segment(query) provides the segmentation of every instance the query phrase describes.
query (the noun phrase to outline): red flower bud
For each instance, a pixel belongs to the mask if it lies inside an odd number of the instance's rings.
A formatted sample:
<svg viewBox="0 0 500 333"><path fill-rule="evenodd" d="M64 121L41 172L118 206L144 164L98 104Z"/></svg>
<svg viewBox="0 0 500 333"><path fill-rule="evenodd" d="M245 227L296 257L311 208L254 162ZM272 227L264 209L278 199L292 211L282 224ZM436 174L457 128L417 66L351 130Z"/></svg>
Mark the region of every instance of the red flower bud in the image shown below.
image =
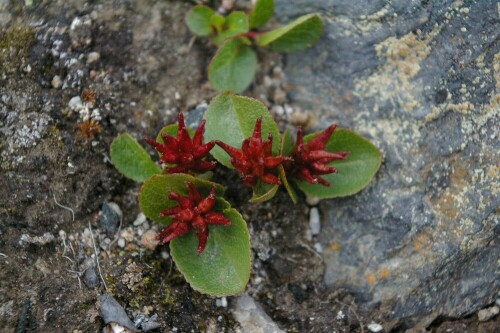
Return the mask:
<svg viewBox="0 0 500 333"><path fill-rule="evenodd" d="M242 143L241 151L220 141L214 141L231 157L230 162L241 175L245 185L250 187L255 185L258 179L267 184L280 184L279 178L270 171L275 168L286 160L291 160L287 157L277 156L272 156L272 136L270 133L266 141L262 141L261 133L262 117L257 119L252 136L246 139Z"/></svg>
<svg viewBox="0 0 500 333"><path fill-rule="evenodd" d="M157 150L161 155L160 159L163 163L172 164L175 166L168 166L164 169L169 173L204 173L214 168L217 162L210 162L202 160L214 146L215 142L212 141L202 145L203 129L205 125L205 120L202 121L195 133L192 140L185 126L183 114L179 112L178 121L178 127L177 138L166 134L162 134L163 144L149 138L145 138L146 142Z"/></svg>
<svg viewBox="0 0 500 333"><path fill-rule="evenodd" d="M335 168L327 166L326 164L334 160L345 159L347 152L332 153L324 150L325 147L336 127L336 125L331 125L317 136L305 144L303 142L303 135L301 126L298 128L297 135L297 140L292 153L293 163L290 163L285 166L292 175L311 184L320 184L324 186L328 186L331 184L320 176L323 175L337 172Z"/></svg>
<svg viewBox="0 0 500 333"><path fill-rule="evenodd" d="M173 222L161 232L158 237L161 243L165 243L177 237L187 233L193 228L199 241L197 249L197 254L202 253L206 245L208 238L208 229L207 224L229 226L231 221L218 212L211 211L215 203L216 197L216 191L215 186L212 187L210 193L206 198L202 198L195 186L190 182L186 182L189 189L189 194L185 197L173 192L169 192L168 199L177 201L178 205L174 207L161 211L159 217L168 216L172 218Z"/></svg>

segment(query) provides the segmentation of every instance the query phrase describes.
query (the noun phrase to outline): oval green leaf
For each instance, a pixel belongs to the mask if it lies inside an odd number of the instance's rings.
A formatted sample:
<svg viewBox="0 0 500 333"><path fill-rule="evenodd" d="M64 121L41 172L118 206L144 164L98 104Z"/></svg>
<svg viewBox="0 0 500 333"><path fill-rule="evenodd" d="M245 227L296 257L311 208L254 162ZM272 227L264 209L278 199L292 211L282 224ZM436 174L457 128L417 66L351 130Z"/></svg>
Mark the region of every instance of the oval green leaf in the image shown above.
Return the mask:
<svg viewBox="0 0 500 333"><path fill-rule="evenodd" d="M174 239L170 243L171 254L179 270L193 289L214 296L226 296L238 294L244 290L249 280L251 265L249 233L245 222L240 214L234 209L228 208L221 213L232 221L231 225L227 227L219 226L209 226L209 233L207 245L201 255L196 255L198 240L193 232Z"/></svg>
<svg viewBox="0 0 500 333"><path fill-rule="evenodd" d="M296 181L298 187L310 197L321 199L349 196L358 192L367 186L380 167L382 159L382 156L375 146L366 139L354 132L349 130L337 128L332 135L325 148L326 151L333 152L348 151L347 160L341 160L333 161L327 165L337 167L337 173L321 176L325 179L330 182L330 186L326 187L318 184L312 184L302 181ZM319 132L304 137L304 142L307 142L319 134Z"/></svg>
<svg viewBox="0 0 500 333"><path fill-rule="evenodd" d="M224 23L225 23L225 18L222 16L218 14L214 14L210 19L210 23L217 33L219 33L222 31Z"/></svg>
<svg viewBox="0 0 500 333"><path fill-rule="evenodd" d="M139 206L142 212L150 219L159 223L166 224L170 223L171 219L167 216L163 217L159 217L159 213L163 210L177 205L176 201L169 200L167 196L170 190L184 196L188 194L188 189L185 182L191 181L197 188L202 196L208 195L212 186L215 185L217 189L217 197L222 196L224 192L224 188L219 184L204 180L185 174L165 174L163 175L154 175L145 182L141 189L139 196ZM224 209L229 206L224 206L224 202L218 199L215 206Z"/></svg>
<svg viewBox="0 0 500 333"><path fill-rule="evenodd" d="M262 135L263 141L267 139L269 132L273 137L273 142L272 151L275 156L279 155L280 149L280 133L277 125L269 111L263 103L255 99L246 97L239 96L226 92L215 97L211 102L204 116L206 120L205 135L205 140L209 141L214 140L219 140L240 150L243 139L251 137L257 118L262 117ZM224 150L216 145L210 152L215 159L228 168L234 168L229 160L230 158Z"/></svg>
<svg viewBox="0 0 500 333"><path fill-rule="evenodd" d="M243 91L249 86L253 79L257 66L257 57L255 53L249 46L245 45L238 39L234 39L227 42L219 49L210 63L208 71L209 79L214 89L218 91L223 91L227 90L239 93Z"/></svg>
<svg viewBox="0 0 500 333"><path fill-rule="evenodd" d="M257 44L260 46L264 46L279 52L290 52L302 50L311 46L314 45L321 35L323 28L322 20L318 14L310 14L301 17L290 23L277 29L268 32L261 35L257 40Z"/></svg>
<svg viewBox="0 0 500 333"><path fill-rule="evenodd" d="M222 26L223 30L213 39L214 44L218 45L222 45L228 38L234 37L238 35L244 34L249 31L249 25L247 16L244 12L240 11L234 11L226 17L224 22Z"/></svg>
<svg viewBox="0 0 500 333"><path fill-rule="evenodd" d="M125 176L137 182L142 182L144 181L153 175L161 172L160 168L154 163L149 155L139 143L127 133L125 133L116 137L112 143L110 149L111 160L116 169Z"/></svg>
<svg viewBox="0 0 500 333"><path fill-rule="evenodd" d="M282 136L281 153L282 156L289 156L292 154L294 146L293 140L290 132L288 128L286 128ZM296 204L298 200L296 192L292 186L288 181L283 165L280 165L278 169L281 181L290 197L293 203Z"/></svg>
<svg viewBox="0 0 500 333"><path fill-rule="evenodd" d="M209 36L212 32L211 21L211 17L216 13L212 9L206 6L201 5L197 5L190 10L186 16L185 20L188 27L193 34L200 36Z"/></svg>
<svg viewBox="0 0 500 333"><path fill-rule="evenodd" d="M273 16L274 12L274 0L257 0L249 16L249 23L251 29L256 29L262 26L269 21L269 19Z"/></svg>

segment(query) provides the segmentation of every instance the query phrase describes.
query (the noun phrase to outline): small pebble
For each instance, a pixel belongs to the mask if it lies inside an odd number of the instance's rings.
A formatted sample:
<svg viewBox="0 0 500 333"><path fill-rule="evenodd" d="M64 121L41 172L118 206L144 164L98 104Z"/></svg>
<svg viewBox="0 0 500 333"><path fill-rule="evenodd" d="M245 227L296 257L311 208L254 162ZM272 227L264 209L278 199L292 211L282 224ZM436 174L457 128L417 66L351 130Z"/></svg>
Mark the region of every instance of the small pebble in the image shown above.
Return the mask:
<svg viewBox="0 0 500 333"><path fill-rule="evenodd" d="M133 232L130 231L128 227L127 229L126 229L122 231L120 236L124 238L126 241L131 242L134 240L134 236Z"/></svg>
<svg viewBox="0 0 500 333"><path fill-rule="evenodd" d="M284 107L280 105L276 105L272 107L272 111L277 115L279 116L283 116L285 112Z"/></svg>
<svg viewBox="0 0 500 333"><path fill-rule="evenodd" d="M94 288L98 286L99 284L99 279L95 271L94 267L89 267L85 272L83 276L83 281L85 285L89 288Z"/></svg>
<svg viewBox="0 0 500 333"><path fill-rule="evenodd" d="M117 244L120 248L124 248L126 244L126 242L124 238L119 238L117 242Z"/></svg>
<svg viewBox="0 0 500 333"><path fill-rule="evenodd" d="M138 226L142 224L146 221L146 217L142 212L138 214L134 222L133 223L134 226Z"/></svg>
<svg viewBox="0 0 500 333"><path fill-rule="evenodd" d="M309 122L309 114L300 110L297 109L292 113L290 117L290 121L293 125L300 126L306 126Z"/></svg>
<svg viewBox="0 0 500 333"><path fill-rule="evenodd" d="M71 98L68 104L68 106L71 110L76 111L82 108L83 106L82 100L81 100L80 96L75 96Z"/></svg>
<svg viewBox="0 0 500 333"><path fill-rule="evenodd" d="M480 310L478 313L478 319L480 322L484 322L489 320L495 316L500 312L500 308L496 305L485 309Z"/></svg>
<svg viewBox="0 0 500 333"><path fill-rule="evenodd" d="M114 234L118 229L119 224L121 219L121 214L122 216L121 210L116 203L110 202L108 203L103 203L101 210L100 225L108 232Z"/></svg>
<svg viewBox="0 0 500 333"><path fill-rule="evenodd" d="M374 333L381 332L383 329L382 325L375 323L372 322L372 323L367 326L369 331Z"/></svg>
<svg viewBox="0 0 500 333"><path fill-rule="evenodd" d="M90 64L99 60L100 58L100 54L97 52L91 52L87 55L87 59L86 63L89 64Z"/></svg>
<svg viewBox="0 0 500 333"><path fill-rule="evenodd" d="M226 297L223 297L219 299L216 299L216 306L219 307L227 307L228 304L227 299Z"/></svg>
<svg viewBox="0 0 500 333"><path fill-rule="evenodd" d="M60 77L61 76L55 75L51 81L51 83L52 87L56 89L60 88L62 84L62 81Z"/></svg>
<svg viewBox="0 0 500 333"><path fill-rule="evenodd" d="M320 226L320 218L319 211L317 207L313 207L310 211L309 222L310 227L312 236L317 235L320 233L321 224Z"/></svg>
<svg viewBox="0 0 500 333"><path fill-rule="evenodd" d="M274 92L273 97L273 99L275 103L280 104L284 103L286 100L286 94L283 90L279 89L278 89Z"/></svg>
<svg viewBox="0 0 500 333"><path fill-rule="evenodd" d="M321 254L323 252L323 248L321 244L318 242L314 244L314 248L316 251L317 252Z"/></svg>
<svg viewBox="0 0 500 333"><path fill-rule="evenodd" d="M150 250L154 250L159 243L159 242L156 238L158 234L156 231L152 230L147 230L141 237L141 243L146 249Z"/></svg>

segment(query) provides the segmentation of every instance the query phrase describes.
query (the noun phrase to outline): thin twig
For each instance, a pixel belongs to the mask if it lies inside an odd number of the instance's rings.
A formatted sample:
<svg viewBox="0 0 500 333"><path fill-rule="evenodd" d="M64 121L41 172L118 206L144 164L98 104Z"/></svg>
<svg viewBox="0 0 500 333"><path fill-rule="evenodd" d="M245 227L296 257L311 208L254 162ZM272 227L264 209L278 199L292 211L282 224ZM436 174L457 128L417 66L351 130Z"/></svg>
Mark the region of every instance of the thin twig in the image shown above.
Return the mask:
<svg viewBox="0 0 500 333"><path fill-rule="evenodd" d="M53 197L55 204L61 208L62 208L71 212L72 214L72 220L74 223L75 219L75 215L74 210L69 207L63 205L59 203L58 202L55 196L55 194L53 194Z"/></svg>
<svg viewBox="0 0 500 333"><path fill-rule="evenodd" d="M186 50L186 54L187 52L188 54L191 49L196 39L196 36L192 36L192 37L189 42Z"/></svg>
<svg viewBox="0 0 500 333"><path fill-rule="evenodd" d="M82 275L84 272L77 271L68 269L65 270L71 273L77 274L78 275Z"/></svg>
<svg viewBox="0 0 500 333"><path fill-rule="evenodd" d="M0 256L7 258L9 257L6 255L7 254L2 253L0 253Z"/></svg>
<svg viewBox="0 0 500 333"><path fill-rule="evenodd" d="M108 289L105 281L102 275L98 256L94 238L90 221L89 222L89 228L91 235L94 252L96 259L97 264L99 273L102 281L107 292L108 290Z"/></svg>
<svg viewBox="0 0 500 333"><path fill-rule="evenodd" d="M300 242L299 243L300 245L316 255L321 261L322 263L323 261L323 257L316 251L308 245L306 243Z"/></svg>
<svg viewBox="0 0 500 333"><path fill-rule="evenodd" d="M75 261L77 260L76 258L76 254L72 245L71 240L69 240L69 246L73 255ZM78 280L79 284L79 288L82 289L82 285L80 277L78 274L75 274L75 275Z"/></svg>
<svg viewBox="0 0 500 333"><path fill-rule="evenodd" d="M62 256L62 257L68 260L72 263L74 263L74 261L72 259L65 255Z"/></svg>
<svg viewBox="0 0 500 333"><path fill-rule="evenodd" d="M355 316L359 323L361 329L361 333L364 333L364 325L361 320L361 319L355 310L349 305L338 300L333 300L336 302L342 305L347 307Z"/></svg>

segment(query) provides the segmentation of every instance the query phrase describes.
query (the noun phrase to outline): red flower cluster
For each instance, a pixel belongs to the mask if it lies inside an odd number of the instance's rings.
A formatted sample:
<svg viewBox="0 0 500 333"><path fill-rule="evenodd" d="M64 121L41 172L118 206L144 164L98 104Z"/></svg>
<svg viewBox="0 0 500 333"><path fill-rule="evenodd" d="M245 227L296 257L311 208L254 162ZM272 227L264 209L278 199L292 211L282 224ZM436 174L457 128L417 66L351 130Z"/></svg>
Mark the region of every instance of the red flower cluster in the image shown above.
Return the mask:
<svg viewBox="0 0 500 333"><path fill-rule="evenodd" d="M292 153L292 157L294 162L287 166L292 175L311 184L320 184L324 186L328 186L331 184L320 176L323 175L337 172L336 168L325 165L333 160L344 159L348 153L346 152L331 153L324 150L324 148L337 125L331 125L317 136L305 144L303 142L303 135L301 126L298 128L297 135L297 140Z"/></svg>
<svg viewBox="0 0 500 333"><path fill-rule="evenodd" d="M289 158L280 156L272 156L272 136L270 133L267 140L263 142L261 136L262 117L257 119L252 136L246 139L242 143L241 150L237 149L217 140L216 143L231 156L230 162L241 175L245 185L250 187L255 185L258 179L267 184L280 184L280 179L269 171L275 168Z"/></svg>
<svg viewBox="0 0 500 333"><path fill-rule="evenodd" d="M161 211L159 217L168 216L172 217L172 223L168 226L158 235L158 239L163 244L168 242L176 237L183 235L189 232L191 228L195 231L198 241L197 254L202 253L206 245L208 237L208 225L218 225L229 226L232 222L220 213L211 211L214 205L216 197L216 191L215 186L212 187L210 193L206 198L202 198L195 186L190 182L186 182L189 190L189 195L185 197L173 192L169 193L168 198L177 202L177 206Z"/></svg>
<svg viewBox="0 0 500 333"><path fill-rule="evenodd" d="M212 141L202 145L203 129L205 125L205 120L202 121L192 140L185 126L183 114L179 112L178 121L178 127L177 138L166 134L162 134L164 145L152 139L145 138L146 142L157 150L161 155L160 160L165 163L176 165L164 169L169 173L187 173L191 172L198 173L204 173L214 168L217 162L210 162L202 160L216 144Z"/></svg>

